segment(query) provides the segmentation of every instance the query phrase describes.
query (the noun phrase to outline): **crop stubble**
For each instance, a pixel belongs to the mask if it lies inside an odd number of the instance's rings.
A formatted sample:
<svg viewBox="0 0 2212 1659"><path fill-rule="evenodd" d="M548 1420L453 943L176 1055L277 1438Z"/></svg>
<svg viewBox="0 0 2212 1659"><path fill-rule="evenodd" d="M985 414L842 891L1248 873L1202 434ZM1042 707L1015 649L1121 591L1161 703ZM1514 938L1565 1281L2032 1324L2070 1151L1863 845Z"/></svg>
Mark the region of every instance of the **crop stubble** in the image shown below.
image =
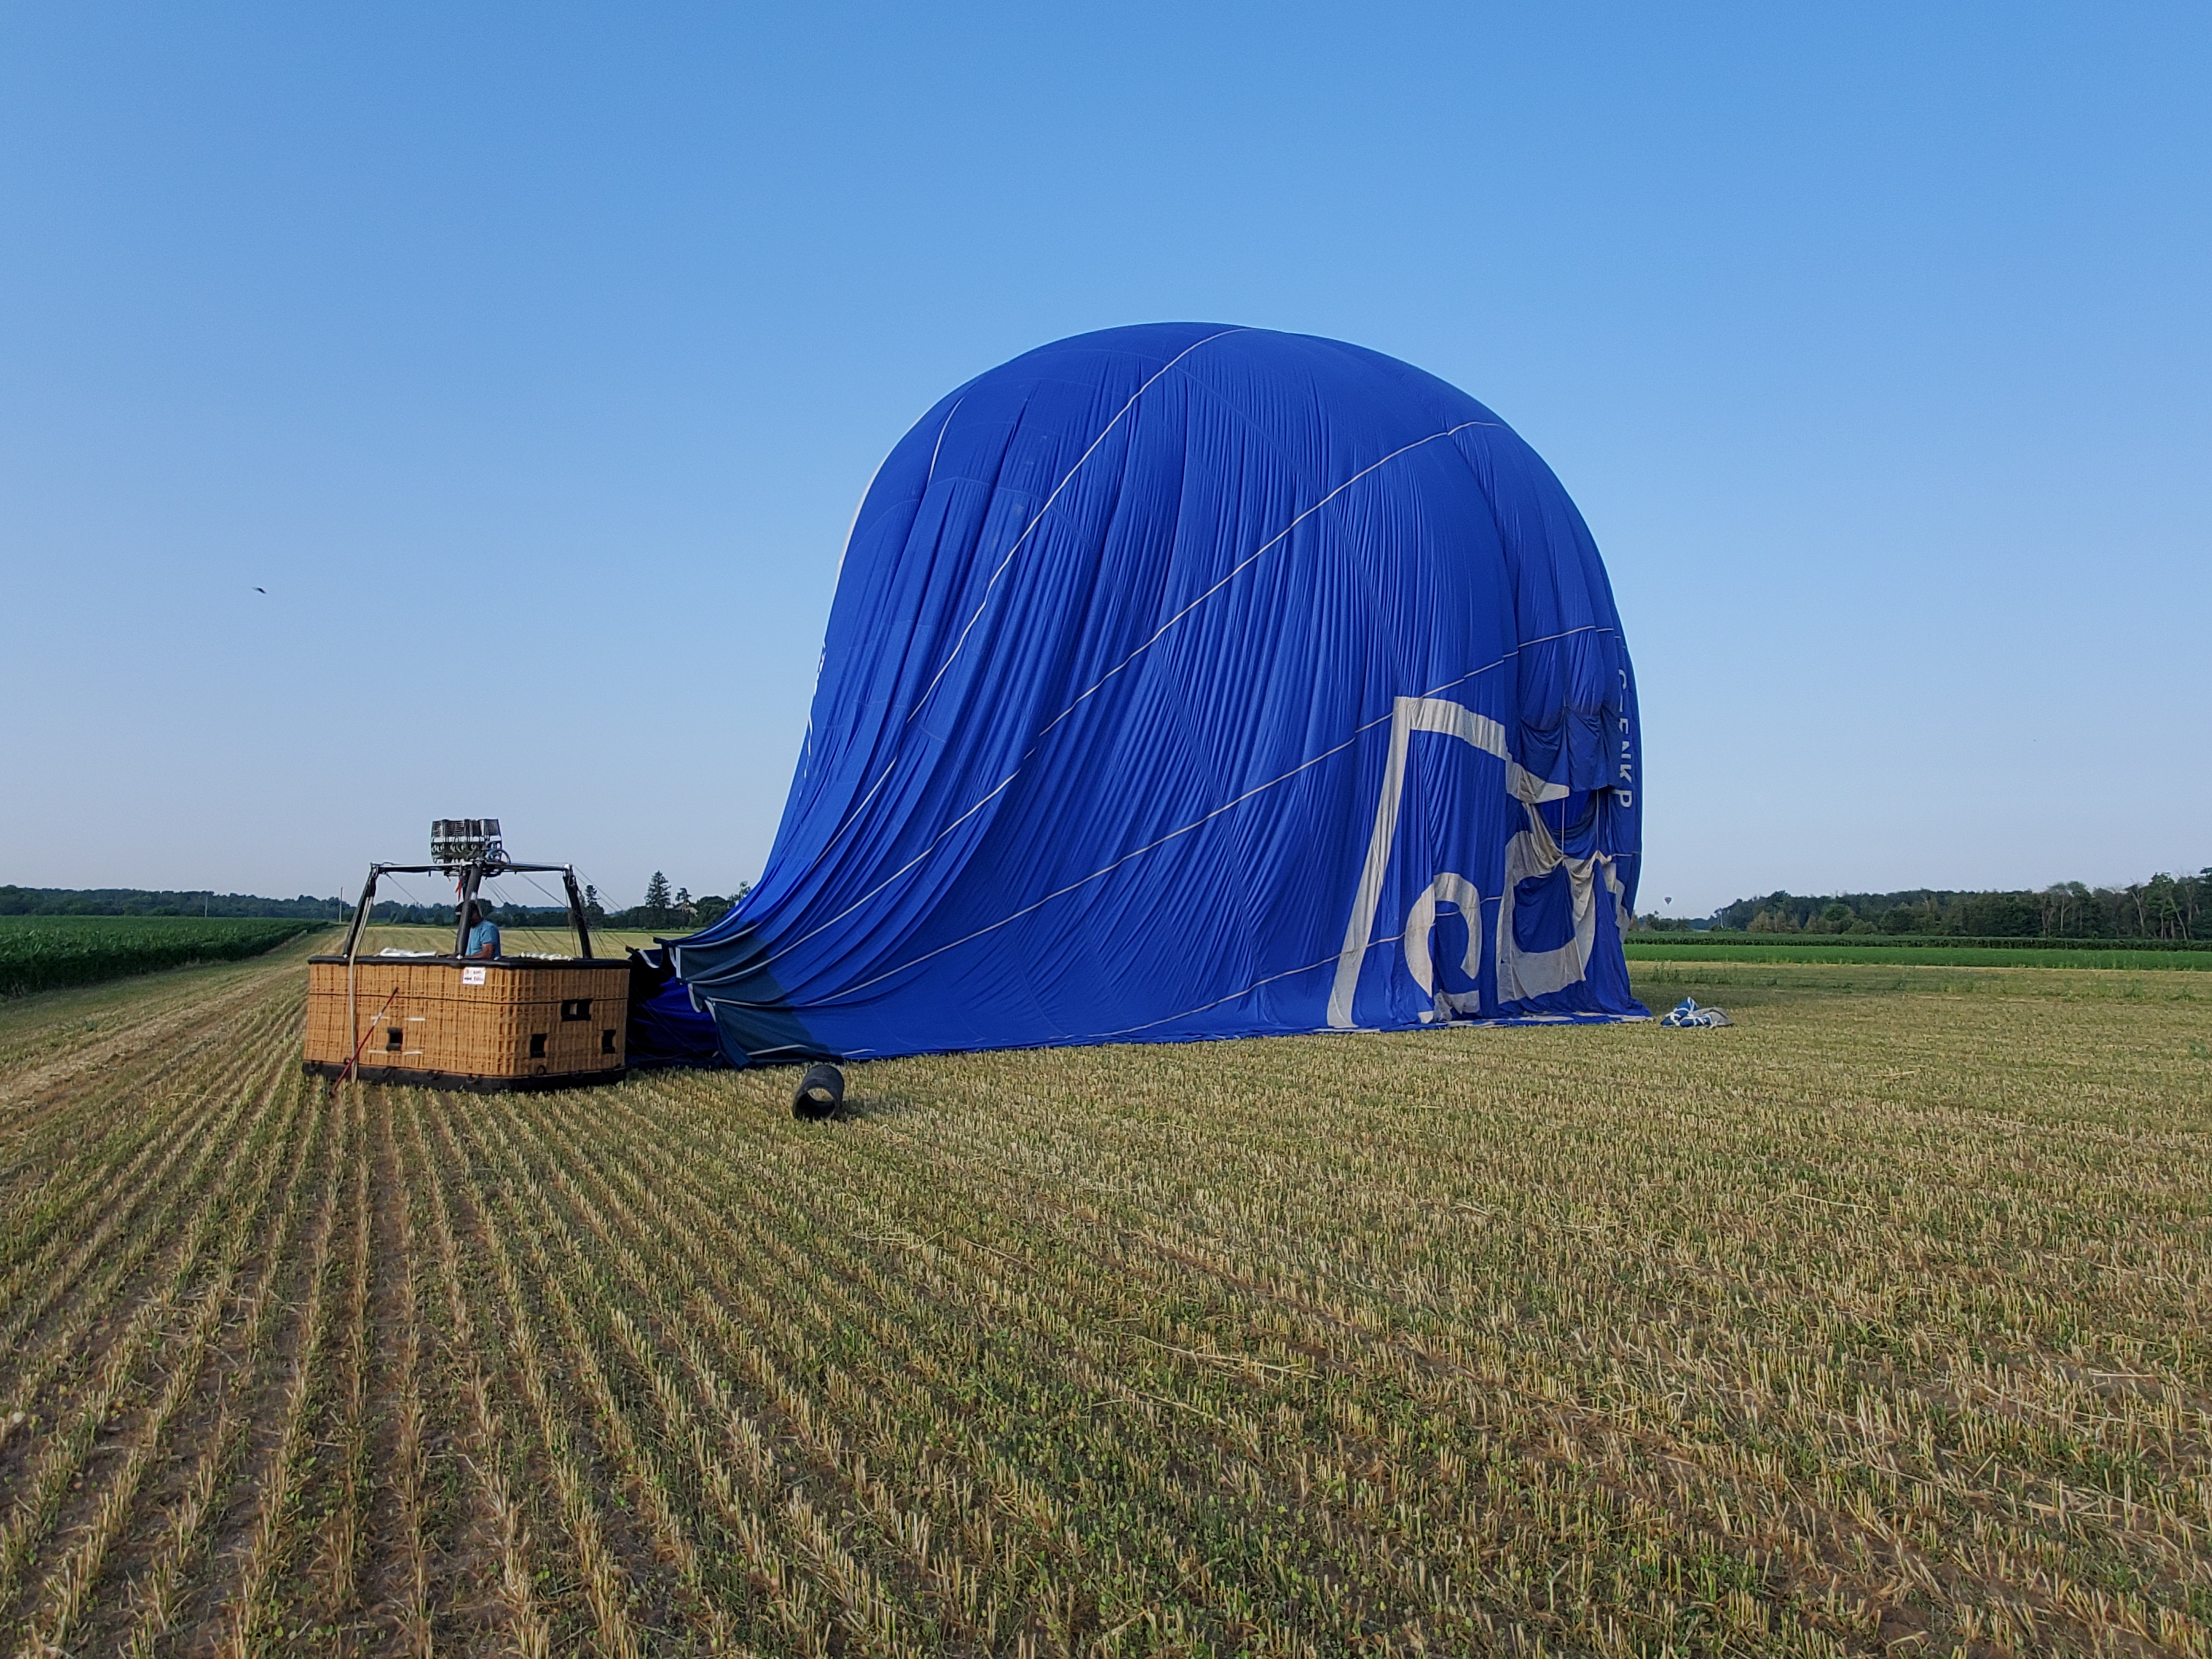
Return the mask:
<svg viewBox="0 0 2212 1659"><path fill-rule="evenodd" d="M1476 1030L927 1059L857 1071L845 1120L793 1122L781 1075L658 1073L587 1093L483 1097L309 1083L295 1069L302 995L296 948L283 959L19 1003L0 1018L0 1633L21 1651L884 1654L1358 1650L2212 1652L2207 1003L2182 975L1916 970L1727 969L1667 985L1735 1000L1736 1028Z"/></svg>

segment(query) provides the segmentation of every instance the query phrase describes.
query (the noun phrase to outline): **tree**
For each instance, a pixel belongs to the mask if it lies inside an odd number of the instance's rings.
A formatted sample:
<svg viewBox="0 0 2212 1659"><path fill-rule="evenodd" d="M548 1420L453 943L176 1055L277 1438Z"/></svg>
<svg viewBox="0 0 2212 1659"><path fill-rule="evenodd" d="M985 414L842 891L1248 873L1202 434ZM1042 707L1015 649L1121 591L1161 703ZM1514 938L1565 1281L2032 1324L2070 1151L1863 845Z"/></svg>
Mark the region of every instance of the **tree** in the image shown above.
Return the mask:
<svg viewBox="0 0 2212 1659"><path fill-rule="evenodd" d="M606 914L595 885L586 884L584 890L585 909L587 919L595 923L605 922Z"/></svg>
<svg viewBox="0 0 2212 1659"><path fill-rule="evenodd" d="M2079 933L2089 890L2080 882L2054 884L2038 895L2040 933L2046 937L2069 937Z"/></svg>
<svg viewBox="0 0 2212 1659"><path fill-rule="evenodd" d="M2160 938L2186 938L2187 919L2179 884L2170 874L2161 873L2154 876L2145 888L2142 902L2147 918L2146 930Z"/></svg>
<svg viewBox="0 0 2212 1659"><path fill-rule="evenodd" d="M669 884L664 872L656 870L648 883L641 908L645 913L641 919L648 926L665 925L669 920L672 900Z"/></svg>

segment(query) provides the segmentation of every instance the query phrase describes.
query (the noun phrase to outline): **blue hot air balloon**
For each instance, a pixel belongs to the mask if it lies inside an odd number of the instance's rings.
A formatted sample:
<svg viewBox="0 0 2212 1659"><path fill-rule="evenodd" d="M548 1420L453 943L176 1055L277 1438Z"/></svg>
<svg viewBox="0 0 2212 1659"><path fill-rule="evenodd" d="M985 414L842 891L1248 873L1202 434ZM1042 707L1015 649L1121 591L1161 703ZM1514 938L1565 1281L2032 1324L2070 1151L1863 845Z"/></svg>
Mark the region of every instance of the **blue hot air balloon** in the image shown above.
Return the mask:
<svg viewBox="0 0 2212 1659"><path fill-rule="evenodd" d="M1633 675L1607 576L1585 522L1545 462L1491 410L1453 386L1389 356L1329 339L1216 325L1166 324L1087 333L1028 352L948 393L892 449L866 490L844 552L803 751L763 879L735 911L668 951L675 977L640 1015L691 1026L735 1062L1426 1025L1452 1020L1638 1016L1621 951L1638 878L1641 757Z"/></svg>

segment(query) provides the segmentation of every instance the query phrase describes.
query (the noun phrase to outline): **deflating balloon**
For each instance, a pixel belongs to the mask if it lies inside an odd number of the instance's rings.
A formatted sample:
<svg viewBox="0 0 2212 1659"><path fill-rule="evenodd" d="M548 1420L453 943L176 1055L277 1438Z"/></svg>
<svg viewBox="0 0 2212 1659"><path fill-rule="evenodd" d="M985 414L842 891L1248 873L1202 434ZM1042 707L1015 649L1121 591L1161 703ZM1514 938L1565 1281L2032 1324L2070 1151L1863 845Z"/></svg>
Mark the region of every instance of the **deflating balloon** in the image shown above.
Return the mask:
<svg viewBox="0 0 2212 1659"><path fill-rule="evenodd" d="M1091 333L1031 351L952 391L893 448L865 494L847 542L798 770L762 880L726 918L672 949L693 1011L738 1063L1024 1046L1421 1026L1454 1018L1604 1018L1638 1014L1620 949L1638 878L1641 754L1633 676L1606 574L1585 522L1550 469L1494 413L1458 389L1391 357L1331 340L1214 325L1174 323Z"/></svg>

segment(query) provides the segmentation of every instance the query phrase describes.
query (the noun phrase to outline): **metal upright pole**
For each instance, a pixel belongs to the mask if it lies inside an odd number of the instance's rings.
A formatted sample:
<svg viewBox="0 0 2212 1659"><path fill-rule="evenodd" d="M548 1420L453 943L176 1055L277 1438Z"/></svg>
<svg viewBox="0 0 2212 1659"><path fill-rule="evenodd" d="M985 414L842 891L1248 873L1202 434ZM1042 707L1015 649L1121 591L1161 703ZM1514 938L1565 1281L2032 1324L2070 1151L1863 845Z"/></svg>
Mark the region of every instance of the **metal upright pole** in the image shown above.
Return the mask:
<svg viewBox="0 0 2212 1659"><path fill-rule="evenodd" d="M467 954L466 943L469 931L468 920L469 905L476 895L481 878L481 865L472 862L464 866L461 883L462 890L458 911L456 940L453 953L456 958L465 958Z"/></svg>
<svg viewBox="0 0 2212 1659"><path fill-rule="evenodd" d="M362 1034L357 1024L356 959L359 943L378 884L379 868L373 864L349 932L346 943L347 994L349 1031L356 1040L355 1054L356 1059Z"/></svg>
<svg viewBox="0 0 2212 1659"><path fill-rule="evenodd" d="M562 872L574 927L578 937L581 956L587 960L593 956L587 913L580 892L573 866L562 866Z"/></svg>
<svg viewBox="0 0 2212 1659"><path fill-rule="evenodd" d="M354 955L378 885L379 869L373 866L362 891L362 896L351 921L346 940L345 952L349 961Z"/></svg>

